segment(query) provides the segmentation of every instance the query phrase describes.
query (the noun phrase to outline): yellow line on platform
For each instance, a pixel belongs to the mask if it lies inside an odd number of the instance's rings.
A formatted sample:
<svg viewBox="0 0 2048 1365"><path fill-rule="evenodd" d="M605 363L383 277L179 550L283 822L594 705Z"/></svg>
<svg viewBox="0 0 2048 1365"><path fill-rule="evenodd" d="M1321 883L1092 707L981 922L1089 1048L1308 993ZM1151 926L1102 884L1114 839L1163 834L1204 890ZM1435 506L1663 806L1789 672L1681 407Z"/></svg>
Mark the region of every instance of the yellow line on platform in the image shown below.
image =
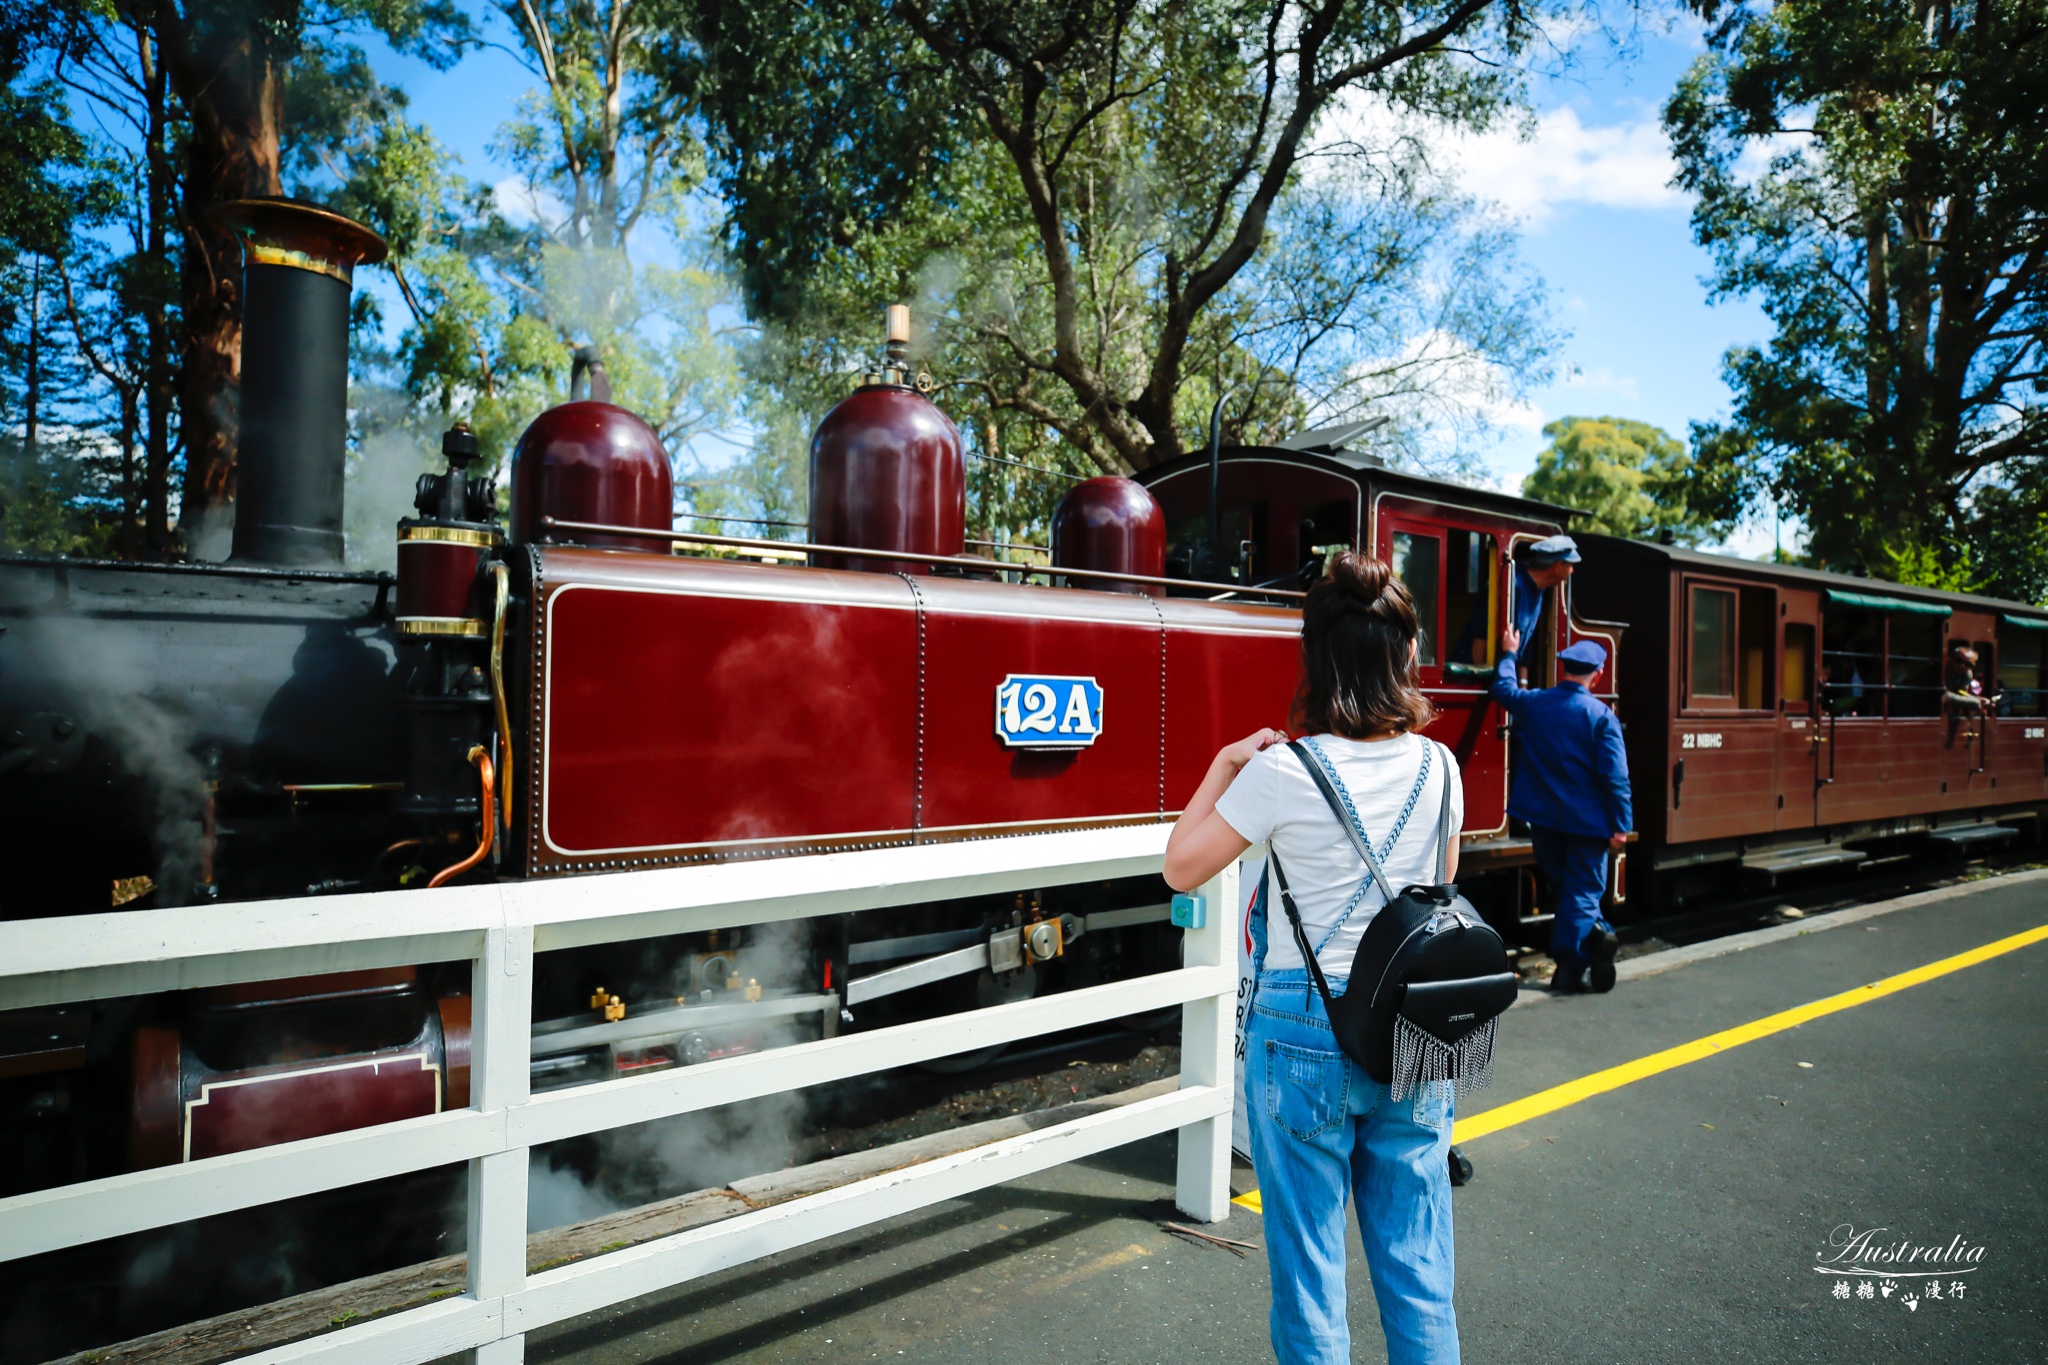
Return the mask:
<svg viewBox="0 0 2048 1365"><path fill-rule="evenodd" d="M1467 1142L1526 1122L1655 1075L1798 1026L1806 1022L1873 1001L2048 939L2048 925L2043 925L1872 983L1804 1004L1591 1074L1457 1121L1452 1141ZM1230 1201L1254 1212L1263 1212L1259 1191L1253 1190Z"/></svg>
<svg viewBox="0 0 2048 1365"><path fill-rule="evenodd" d="M2003 955L2048 938L2046 924L1888 978L1783 1011L1565 1083L1456 1122L1453 1142L1466 1142L1540 1117L1606 1092L1789 1029L1830 1014L1846 1010Z"/></svg>

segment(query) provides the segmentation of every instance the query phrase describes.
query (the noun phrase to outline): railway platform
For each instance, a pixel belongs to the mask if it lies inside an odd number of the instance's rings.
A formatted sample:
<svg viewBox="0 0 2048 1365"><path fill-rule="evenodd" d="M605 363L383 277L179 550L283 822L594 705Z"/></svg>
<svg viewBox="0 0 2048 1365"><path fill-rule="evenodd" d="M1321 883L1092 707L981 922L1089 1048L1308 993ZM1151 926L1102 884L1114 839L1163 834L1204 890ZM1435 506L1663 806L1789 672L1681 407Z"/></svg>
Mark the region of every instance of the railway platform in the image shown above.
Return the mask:
<svg viewBox="0 0 2048 1365"><path fill-rule="evenodd" d="M1612 995L1556 998L1531 990L1503 1022L1496 1085L1466 1101L1458 1135L1477 1175L1456 1193L1464 1358L1477 1362L2005 1362L2048 1359L2048 1258L2039 1227L2048 1204L2048 931L2048 871L2003 876L1627 962ZM533 1334L527 1359L559 1365L682 1365L700 1362L1234 1362L1267 1359L1265 1259L1172 1233L1175 1160L1171 1135L1135 1144ZM1385 1359L1354 1228L1351 1288L1356 1361ZM1239 1165L1230 1220L1205 1230L1251 1244L1263 1241L1254 1173ZM1879 1260L1899 1243L1940 1250L1939 1260Z"/></svg>

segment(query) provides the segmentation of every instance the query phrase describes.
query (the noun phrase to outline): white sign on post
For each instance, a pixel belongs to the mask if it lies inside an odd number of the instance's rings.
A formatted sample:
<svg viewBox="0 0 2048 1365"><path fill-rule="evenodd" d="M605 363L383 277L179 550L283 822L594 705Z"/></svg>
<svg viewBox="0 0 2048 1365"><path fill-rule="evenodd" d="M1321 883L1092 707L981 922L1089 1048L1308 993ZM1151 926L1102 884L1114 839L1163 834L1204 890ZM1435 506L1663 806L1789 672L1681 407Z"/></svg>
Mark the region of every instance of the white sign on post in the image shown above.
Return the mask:
<svg viewBox="0 0 2048 1365"><path fill-rule="evenodd" d="M1254 953L1251 924L1253 906L1265 881L1266 859L1262 856L1244 860L1240 865L1240 940L1238 945L1234 1040L1234 1100L1232 1112L1231 1143L1234 1152L1246 1160L1250 1159L1247 1095L1247 1061L1246 1030L1249 1022L1254 968Z"/></svg>

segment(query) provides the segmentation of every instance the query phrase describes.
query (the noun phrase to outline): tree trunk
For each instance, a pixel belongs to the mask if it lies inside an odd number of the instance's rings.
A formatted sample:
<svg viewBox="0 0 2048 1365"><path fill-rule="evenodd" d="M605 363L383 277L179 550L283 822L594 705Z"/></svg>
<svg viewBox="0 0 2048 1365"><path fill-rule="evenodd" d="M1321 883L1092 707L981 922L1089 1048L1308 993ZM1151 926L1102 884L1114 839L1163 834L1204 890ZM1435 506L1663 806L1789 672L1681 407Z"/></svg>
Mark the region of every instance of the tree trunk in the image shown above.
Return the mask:
<svg viewBox="0 0 2048 1365"><path fill-rule="evenodd" d="M143 535L146 557L156 562L169 558L170 551L168 497L172 455L171 414L175 399L172 369L173 338L163 277L152 270L143 300L144 351L143 364L146 422L144 438L142 507ZM168 82L160 46L151 39L148 29L138 23L136 37L145 77L147 120L145 153L144 260L156 266L165 261L174 187L167 137L170 116Z"/></svg>
<svg viewBox="0 0 2048 1365"><path fill-rule="evenodd" d="M121 446L121 488L122 508L119 539L119 555L124 560L137 559L139 546L138 509L140 498L137 476L137 448L140 424L138 406L141 385L122 385L118 392L121 410L120 442Z"/></svg>
<svg viewBox="0 0 2048 1365"><path fill-rule="evenodd" d="M185 242L181 282L184 328L180 405L186 464L180 523L190 557L224 558L229 548L238 427L241 324L241 266L238 246L207 223L206 213L220 202L281 192L279 129L282 118L282 83L276 59L263 31L297 33L299 8L294 2L251 6L228 23L190 33L188 42L163 43L175 88L191 114L181 221Z"/></svg>
<svg viewBox="0 0 2048 1365"><path fill-rule="evenodd" d="M42 258L38 256L33 260L27 327L25 366L23 443L27 464L32 468L38 456L40 394L41 383L40 366L40 294Z"/></svg>

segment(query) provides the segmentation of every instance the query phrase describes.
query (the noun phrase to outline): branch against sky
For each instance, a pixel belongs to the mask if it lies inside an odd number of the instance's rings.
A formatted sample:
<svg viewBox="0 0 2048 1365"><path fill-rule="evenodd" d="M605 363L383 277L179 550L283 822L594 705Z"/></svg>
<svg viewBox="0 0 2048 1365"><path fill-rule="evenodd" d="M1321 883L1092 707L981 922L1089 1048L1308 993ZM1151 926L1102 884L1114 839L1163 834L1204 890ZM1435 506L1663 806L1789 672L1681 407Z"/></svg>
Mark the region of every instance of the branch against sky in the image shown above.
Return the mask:
<svg viewBox="0 0 2048 1365"><path fill-rule="evenodd" d="M1140 6L1127 0L1011 4L985 0L920 5L864 0L737 6L702 0L692 8L691 44L667 46L669 81L705 111L751 309L766 323L795 319L825 258L926 202L951 211L970 186L954 169L969 164L1003 183L975 182L1003 204L1004 242L1014 244L1016 295L1032 329L980 324L1035 379L1032 412L1100 465L1133 469L1172 458L1197 420L1189 395L1204 362L1208 314L1242 304L1233 291L1287 222L1319 124L1342 96L1364 96L1449 126L1482 127L1519 104L1517 61L1554 7L1536 0L1454 0L1418 7L1349 2ZM762 73L822 70L863 72L865 83L803 82L807 93L782 103L756 100ZM995 393L1007 387L990 374L979 377ZM853 125L859 138L830 136Z"/></svg>

